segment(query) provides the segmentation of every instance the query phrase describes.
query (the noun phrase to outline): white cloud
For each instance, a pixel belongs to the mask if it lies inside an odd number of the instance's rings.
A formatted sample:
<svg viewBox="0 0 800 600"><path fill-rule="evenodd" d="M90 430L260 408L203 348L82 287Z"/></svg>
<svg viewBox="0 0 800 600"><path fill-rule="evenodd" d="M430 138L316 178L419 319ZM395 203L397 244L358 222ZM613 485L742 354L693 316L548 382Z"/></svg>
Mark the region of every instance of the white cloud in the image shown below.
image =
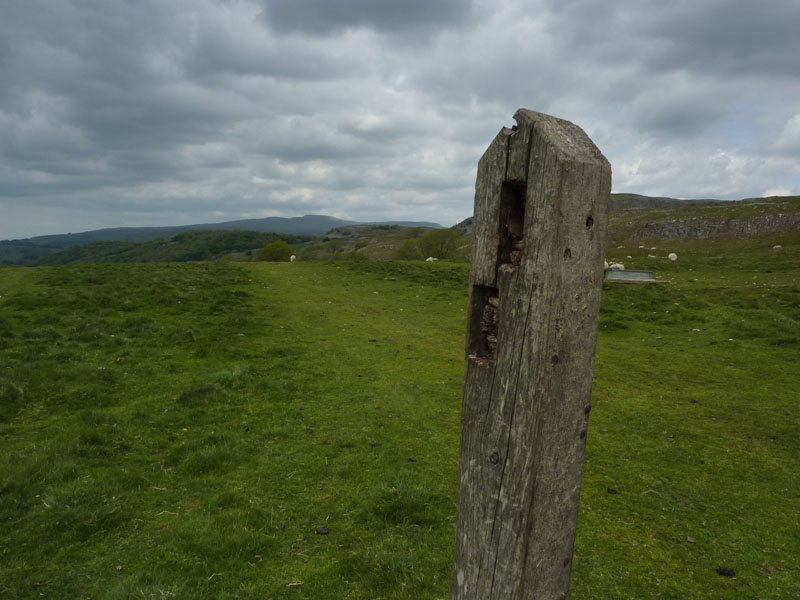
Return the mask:
<svg viewBox="0 0 800 600"><path fill-rule="evenodd" d="M792 195L792 191L786 188L782 188L770 188L764 191L761 195L761 197L789 196Z"/></svg>
<svg viewBox="0 0 800 600"><path fill-rule="evenodd" d="M800 155L800 113L792 116L786 123L777 138L775 145L775 149L781 152Z"/></svg>

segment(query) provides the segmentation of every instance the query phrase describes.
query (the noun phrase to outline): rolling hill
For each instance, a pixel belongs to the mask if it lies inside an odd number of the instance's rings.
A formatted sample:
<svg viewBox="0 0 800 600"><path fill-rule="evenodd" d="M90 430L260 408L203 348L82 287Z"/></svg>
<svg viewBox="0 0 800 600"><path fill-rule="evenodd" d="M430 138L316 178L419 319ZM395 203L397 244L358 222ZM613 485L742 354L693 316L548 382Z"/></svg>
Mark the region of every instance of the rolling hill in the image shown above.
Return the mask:
<svg viewBox="0 0 800 600"><path fill-rule="evenodd" d="M277 240L283 240L291 244L302 244L315 238L309 236L238 230L187 230L168 238L159 238L143 242L111 241L99 241L69 247L63 250L46 255L33 262L32 266L49 266L84 263L130 263L212 261L238 252L247 259L253 251Z"/></svg>
<svg viewBox="0 0 800 600"><path fill-rule="evenodd" d="M442 228L439 224L422 222L359 223L320 215L292 218L270 218L172 227L106 229L73 234L41 236L24 240L0 241L0 264L37 265L82 262L133 262L214 260L226 255L255 249L282 236L307 260L358 254L366 258L383 260L397 257L400 247L423 235L425 230ZM612 194L610 200L609 246L651 244L658 240L672 243L777 236L800 232L800 196L744 199L736 202L708 199L686 200L630 194ZM472 221L471 217L452 227L463 235L457 255L462 259L468 259Z"/></svg>
<svg viewBox="0 0 800 600"><path fill-rule="evenodd" d="M68 248L97 243L115 243L136 244L158 239L170 240L182 232L194 230L207 230L244 231L305 236L321 236L334 229L346 226L363 224L353 221L349 221L323 215L306 215L292 218L274 217L230 221L215 223L160 227L128 227L110 228L83 232L40 236L24 239L0 241L0 264L30 265L37 264L48 256ZM425 227L440 228L439 223L394 221L375 225L396 225L408 227ZM124 247L112 245L105 247L113 253L118 253ZM92 253L95 257L100 257L102 252L97 251L102 247L98 246L93 248ZM55 264L46 261L41 264Z"/></svg>

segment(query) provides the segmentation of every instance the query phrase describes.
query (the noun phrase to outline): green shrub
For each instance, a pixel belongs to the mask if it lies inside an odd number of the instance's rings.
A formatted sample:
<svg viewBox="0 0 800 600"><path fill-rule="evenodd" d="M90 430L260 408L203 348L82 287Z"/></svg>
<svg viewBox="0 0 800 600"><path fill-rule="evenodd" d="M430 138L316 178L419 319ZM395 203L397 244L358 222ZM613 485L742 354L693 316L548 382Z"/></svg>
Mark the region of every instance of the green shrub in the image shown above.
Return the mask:
<svg viewBox="0 0 800 600"><path fill-rule="evenodd" d="M288 243L282 240L278 240L270 243L263 247L259 254L259 260L263 261L278 262L284 262L289 260L292 254L292 250Z"/></svg>
<svg viewBox="0 0 800 600"><path fill-rule="evenodd" d="M414 239L406 239L397 250L395 254L395 260L415 260L423 258L420 250L418 240Z"/></svg>
<svg viewBox="0 0 800 600"><path fill-rule="evenodd" d="M451 258L455 251L461 236L458 231L451 229L436 229L428 232L419 239L419 247L424 257L433 257L445 259Z"/></svg>
<svg viewBox="0 0 800 600"><path fill-rule="evenodd" d="M406 229L406 234L408 238L412 238L414 239L422 237L426 231L426 227L414 227Z"/></svg>

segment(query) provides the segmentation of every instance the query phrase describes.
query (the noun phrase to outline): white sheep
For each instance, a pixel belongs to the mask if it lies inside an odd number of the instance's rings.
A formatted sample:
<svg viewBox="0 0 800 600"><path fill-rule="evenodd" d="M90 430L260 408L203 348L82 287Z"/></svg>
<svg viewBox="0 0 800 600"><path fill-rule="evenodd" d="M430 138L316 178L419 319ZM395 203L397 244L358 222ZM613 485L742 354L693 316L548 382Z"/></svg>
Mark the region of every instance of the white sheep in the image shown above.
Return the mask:
<svg viewBox="0 0 800 600"><path fill-rule="evenodd" d="M289 260L291 261L289 262L294 262L296 259L297 258L296 255L291 255Z"/></svg>
<svg viewBox="0 0 800 600"><path fill-rule="evenodd" d="M617 271L625 270L625 267L623 263L619 263L615 262L616 263L611 263L609 266L609 270L619 270Z"/></svg>
<svg viewBox="0 0 800 600"><path fill-rule="evenodd" d="M604 260L604 272L609 270L609 264L607 260Z"/></svg>
<svg viewBox="0 0 800 600"><path fill-rule="evenodd" d="M428 257L426 260L426 262L431 262L438 261L438 258L432 257Z"/></svg>
<svg viewBox="0 0 800 600"><path fill-rule="evenodd" d="M678 261L677 260L678 256L674 253L669 253L667 258L672 262Z"/></svg>

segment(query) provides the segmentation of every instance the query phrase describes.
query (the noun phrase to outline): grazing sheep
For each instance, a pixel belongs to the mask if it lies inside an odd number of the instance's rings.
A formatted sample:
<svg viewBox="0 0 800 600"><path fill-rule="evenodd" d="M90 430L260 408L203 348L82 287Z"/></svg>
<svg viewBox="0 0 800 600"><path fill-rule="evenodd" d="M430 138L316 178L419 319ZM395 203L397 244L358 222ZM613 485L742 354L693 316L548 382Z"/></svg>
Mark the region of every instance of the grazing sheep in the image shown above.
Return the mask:
<svg viewBox="0 0 800 600"><path fill-rule="evenodd" d="M609 266L609 270L625 270L625 267L623 263L618 263L614 262L616 263L611 263Z"/></svg>
<svg viewBox="0 0 800 600"><path fill-rule="evenodd" d="M428 257L426 260L426 262L433 262L438 260L438 258L432 257Z"/></svg>
<svg viewBox="0 0 800 600"><path fill-rule="evenodd" d="M775 245L774 247L773 245L773 250L781 250L782 248L782 246L780 245Z"/></svg>
<svg viewBox="0 0 800 600"><path fill-rule="evenodd" d="M290 258L290 262L294 262L296 259L296 255L291 255Z"/></svg>
<svg viewBox="0 0 800 600"><path fill-rule="evenodd" d="M669 253L667 258L672 262L678 261L677 260L678 256L674 253Z"/></svg>

